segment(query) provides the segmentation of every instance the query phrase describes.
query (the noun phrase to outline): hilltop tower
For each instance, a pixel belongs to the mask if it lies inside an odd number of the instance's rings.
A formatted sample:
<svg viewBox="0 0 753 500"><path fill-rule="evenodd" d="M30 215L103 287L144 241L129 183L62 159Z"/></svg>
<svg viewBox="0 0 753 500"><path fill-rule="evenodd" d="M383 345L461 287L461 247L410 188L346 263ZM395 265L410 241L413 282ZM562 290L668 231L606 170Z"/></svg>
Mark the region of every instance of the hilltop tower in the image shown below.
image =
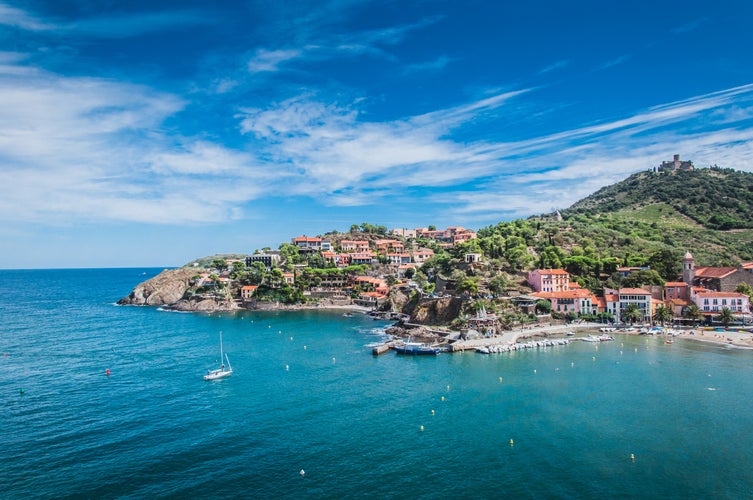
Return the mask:
<svg viewBox="0 0 753 500"><path fill-rule="evenodd" d="M692 287L695 277L695 272L696 274L694 259L691 253L687 251L683 259L683 282Z"/></svg>

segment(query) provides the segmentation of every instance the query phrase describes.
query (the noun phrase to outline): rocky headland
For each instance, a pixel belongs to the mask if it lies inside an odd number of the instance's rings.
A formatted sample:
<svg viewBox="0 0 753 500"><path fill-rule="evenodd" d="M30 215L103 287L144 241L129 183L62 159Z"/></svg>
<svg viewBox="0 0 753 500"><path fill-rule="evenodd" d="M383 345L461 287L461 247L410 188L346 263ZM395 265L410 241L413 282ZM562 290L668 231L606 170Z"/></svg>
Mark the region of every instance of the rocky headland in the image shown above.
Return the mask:
<svg viewBox="0 0 753 500"><path fill-rule="evenodd" d="M186 292L191 287L191 283L197 272L195 268L184 268L165 270L156 276L141 283L134 288L129 295L119 300L117 304L126 305L149 306L158 306L177 311L198 312L229 311L241 309L236 301L231 299L209 298L186 298Z"/></svg>

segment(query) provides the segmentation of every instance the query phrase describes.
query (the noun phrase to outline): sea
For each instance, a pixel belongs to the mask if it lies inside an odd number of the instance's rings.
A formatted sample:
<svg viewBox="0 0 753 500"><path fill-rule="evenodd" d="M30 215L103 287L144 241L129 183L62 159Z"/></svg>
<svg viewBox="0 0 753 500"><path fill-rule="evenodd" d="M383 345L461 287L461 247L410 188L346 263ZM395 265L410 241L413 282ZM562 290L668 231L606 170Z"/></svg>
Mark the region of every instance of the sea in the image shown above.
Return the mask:
<svg viewBox="0 0 753 500"><path fill-rule="evenodd" d="M0 292L0 499L40 498L322 498L751 498L753 494L753 352L680 339L666 345L661 337L617 335L614 342L573 342L569 345L489 355L470 352L432 356L372 355L370 346L385 339L386 323L362 314L346 317L339 311L293 311L208 314L167 312L154 307L117 306L116 301L162 269L3 270ZM202 375L219 364L220 334L233 369L232 377L206 382Z"/></svg>

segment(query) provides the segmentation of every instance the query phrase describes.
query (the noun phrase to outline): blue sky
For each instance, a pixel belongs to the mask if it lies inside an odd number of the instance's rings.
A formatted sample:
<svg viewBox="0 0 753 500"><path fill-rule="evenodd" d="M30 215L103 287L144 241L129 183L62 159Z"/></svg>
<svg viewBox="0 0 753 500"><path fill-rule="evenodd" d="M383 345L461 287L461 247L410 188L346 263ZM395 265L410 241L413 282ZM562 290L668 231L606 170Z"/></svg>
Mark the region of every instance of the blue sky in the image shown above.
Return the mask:
<svg viewBox="0 0 753 500"><path fill-rule="evenodd" d="M0 218L4 229L0 244L0 268L175 266L214 253L248 253L304 234L312 235L365 222L393 227L460 225L474 229L567 206L598 189L679 154L701 166L713 164L753 172L753 42L750 37L751 1L528 1L239 1L0 0Z"/></svg>

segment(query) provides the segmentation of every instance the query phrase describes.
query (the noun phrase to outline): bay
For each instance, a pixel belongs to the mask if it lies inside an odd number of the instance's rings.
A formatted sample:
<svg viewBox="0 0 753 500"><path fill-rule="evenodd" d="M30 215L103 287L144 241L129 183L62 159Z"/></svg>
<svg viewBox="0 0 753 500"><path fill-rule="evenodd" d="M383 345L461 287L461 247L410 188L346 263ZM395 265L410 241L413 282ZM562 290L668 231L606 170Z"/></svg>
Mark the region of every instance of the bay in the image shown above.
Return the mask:
<svg viewBox="0 0 753 500"><path fill-rule="evenodd" d="M367 345L382 338L383 324L360 314L348 319L335 311L246 312L234 314L187 314L113 304L140 282L158 273L158 269L89 269L73 270L4 271L0 289L1 498L465 498L620 498L745 498L753 491L753 381L750 376L753 351L730 349L681 339L668 346L658 337L618 336L616 342L586 343L495 355L469 353L412 358L389 354L373 358ZM235 371L229 379L204 382L201 376L218 361L219 331Z"/></svg>

